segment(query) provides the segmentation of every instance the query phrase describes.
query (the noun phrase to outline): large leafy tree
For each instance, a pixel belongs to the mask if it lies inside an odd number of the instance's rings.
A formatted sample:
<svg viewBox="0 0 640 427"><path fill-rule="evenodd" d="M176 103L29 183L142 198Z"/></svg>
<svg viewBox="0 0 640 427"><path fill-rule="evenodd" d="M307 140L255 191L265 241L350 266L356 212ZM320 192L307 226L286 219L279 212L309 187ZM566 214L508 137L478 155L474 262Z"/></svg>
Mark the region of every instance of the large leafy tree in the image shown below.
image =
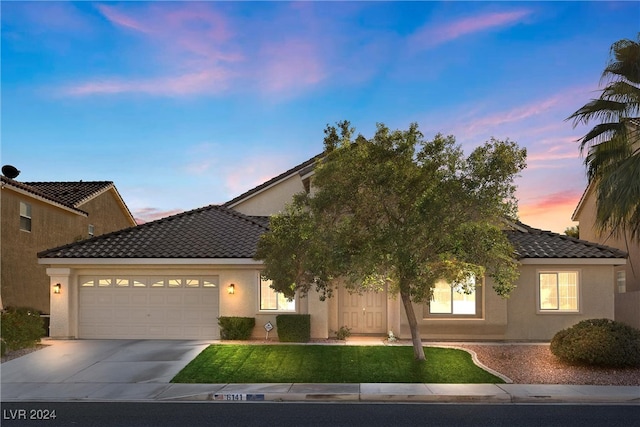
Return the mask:
<svg viewBox="0 0 640 427"><path fill-rule="evenodd" d="M316 289L323 299L331 295L336 286L344 286L356 292L387 289L391 294L399 294L410 326L416 360L425 359L413 303L430 301L436 281L443 279L472 291L471 279L486 276L493 278L493 288L500 296L507 297L514 287L518 272L512 249L502 230L506 218L513 218L516 213L513 179L525 166L526 151L510 141L492 141L474 150L466 159L452 136L436 135L433 140L426 141L414 123L405 131L392 131L380 123L373 138L352 137L354 131L346 120L325 130L325 157L316 164L311 193L299 193L284 212L271 218L270 231L261 237L256 258L265 261L264 275L273 281L272 287L290 297Z"/></svg>
<svg viewBox="0 0 640 427"><path fill-rule="evenodd" d="M593 99L571 115L568 119L573 120L574 126L582 123L587 124L593 121L598 122L590 131L579 140L581 153L587 153L585 157L588 179L595 185L596 195L596 224L600 231L608 231L615 235L623 235L627 230L633 239L640 239L640 119L640 33L637 41L626 39L619 40L611 45L609 61L601 76L601 82L607 82L598 99Z"/></svg>

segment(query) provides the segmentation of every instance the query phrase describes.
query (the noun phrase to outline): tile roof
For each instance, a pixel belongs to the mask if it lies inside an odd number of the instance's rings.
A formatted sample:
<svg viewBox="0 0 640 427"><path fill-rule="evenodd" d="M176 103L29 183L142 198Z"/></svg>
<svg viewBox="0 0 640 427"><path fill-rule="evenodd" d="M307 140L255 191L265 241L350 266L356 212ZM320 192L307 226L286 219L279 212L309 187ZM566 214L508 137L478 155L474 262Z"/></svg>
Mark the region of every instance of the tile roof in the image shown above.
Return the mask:
<svg viewBox="0 0 640 427"><path fill-rule="evenodd" d="M87 240L40 252L38 256L42 258L214 258L253 258L260 236L268 230L265 218L246 216L224 206L211 205L100 236Z"/></svg>
<svg viewBox="0 0 640 427"><path fill-rule="evenodd" d="M50 198L58 201L68 206L78 207L80 203L105 190L113 186L113 182L107 181L78 181L76 182L23 182L22 184L33 188L46 195Z"/></svg>
<svg viewBox="0 0 640 427"><path fill-rule="evenodd" d="M11 179L5 176L1 176L1 181L15 187L32 194L48 200L82 212L78 207L81 203L102 192L115 186L112 181L85 181L63 182L22 182Z"/></svg>
<svg viewBox="0 0 640 427"><path fill-rule="evenodd" d="M304 174L309 171L309 168L312 168L316 161L324 156L324 152L323 152L290 169L275 177L251 189L229 201L223 204L223 206L232 207L239 202L250 196L259 192L264 189L293 174L296 173Z"/></svg>
<svg viewBox="0 0 640 427"><path fill-rule="evenodd" d="M518 222L512 229L506 230L507 236L514 247L518 259L529 258L626 258L628 254L617 249L555 233L534 228Z"/></svg>
<svg viewBox="0 0 640 427"><path fill-rule="evenodd" d="M81 213L87 215L87 212L83 211L72 204L66 202L56 197L46 190L46 188L44 192L42 189L27 184L22 182L16 181L5 176L0 176L0 180L3 184L3 186L7 184L11 186L31 194L34 196L39 197L53 203L64 206L71 209Z"/></svg>
<svg viewBox="0 0 640 427"><path fill-rule="evenodd" d="M253 258L260 236L268 230L268 218L244 215L226 207L217 205L212 205L185 212L158 220L83 241L44 251L37 255L41 258L230 258ZM509 239L514 246L517 258L626 258L626 253L612 248L554 233L533 228L518 222L505 231Z"/></svg>

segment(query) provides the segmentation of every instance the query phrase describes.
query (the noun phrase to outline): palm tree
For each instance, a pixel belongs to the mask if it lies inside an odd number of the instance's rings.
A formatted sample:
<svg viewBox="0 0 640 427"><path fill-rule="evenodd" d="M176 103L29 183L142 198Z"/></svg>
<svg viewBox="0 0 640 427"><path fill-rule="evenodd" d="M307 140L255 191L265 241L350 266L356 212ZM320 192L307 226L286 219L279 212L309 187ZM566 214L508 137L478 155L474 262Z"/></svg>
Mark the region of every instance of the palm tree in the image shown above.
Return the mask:
<svg viewBox="0 0 640 427"><path fill-rule="evenodd" d="M589 182L595 185L597 213L596 223L601 231L607 231L618 237L629 231L632 239L640 241L640 118L640 37L640 32L637 40L623 39L612 44L610 51L610 59L602 74L600 82L607 82L598 99L593 99L571 115L567 120L573 120L574 127L581 123L588 124L592 119L599 122L586 135L579 139L581 154L587 153L585 159Z"/></svg>

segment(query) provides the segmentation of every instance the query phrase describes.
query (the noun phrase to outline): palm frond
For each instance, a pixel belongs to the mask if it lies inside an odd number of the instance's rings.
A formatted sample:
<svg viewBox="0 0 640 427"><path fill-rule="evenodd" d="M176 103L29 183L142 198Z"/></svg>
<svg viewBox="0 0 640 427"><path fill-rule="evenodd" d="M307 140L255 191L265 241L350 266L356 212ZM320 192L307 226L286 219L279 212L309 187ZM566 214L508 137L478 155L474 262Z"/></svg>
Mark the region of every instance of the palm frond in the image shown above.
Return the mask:
<svg viewBox="0 0 640 427"><path fill-rule="evenodd" d="M638 33L638 42L628 39L622 39L612 44L610 51L611 59L602 74L601 81L613 78L622 78L633 83L640 83L640 33Z"/></svg>
<svg viewBox="0 0 640 427"><path fill-rule="evenodd" d="M618 135L624 135L626 127L624 123L618 122L610 122L608 123L602 123L594 126L586 135L579 139L580 145L580 152L584 154L584 150L593 146L598 145L611 139Z"/></svg>
<svg viewBox="0 0 640 427"><path fill-rule="evenodd" d="M568 120L573 119L573 125L575 128L578 124L582 123L586 124L593 119L597 119L601 121L618 121L626 116L624 114L627 108L625 103L603 99L593 99L566 119Z"/></svg>

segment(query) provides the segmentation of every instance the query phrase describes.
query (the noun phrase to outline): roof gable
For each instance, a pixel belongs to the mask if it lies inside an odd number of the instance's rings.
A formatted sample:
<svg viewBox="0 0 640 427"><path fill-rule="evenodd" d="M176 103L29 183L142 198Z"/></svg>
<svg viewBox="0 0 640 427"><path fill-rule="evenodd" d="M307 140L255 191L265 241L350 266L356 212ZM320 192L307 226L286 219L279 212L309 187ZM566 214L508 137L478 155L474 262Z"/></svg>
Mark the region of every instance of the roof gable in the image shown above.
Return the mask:
<svg viewBox="0 0 640 427"><path fill-rule="evenodd" d="M324 152L323 152L290 169L271 179L245 192L222 205L226 207L232 207L247 199L248 199L266 189L295 174L305 175L312 169L316 161L324 157Z"/></svg>
<svg viewBox="0 0 640 427"><path fill-rule="evenodd" d="M88 213L71 204L52 196L49 192L43 191L39 188L9 178L4 176L0 176L0 179L3 184L3 187L7 185L14 190L31 196L32 197L45 201L49 203L86 216Z"/></svg>
<svg viewBox="0 0 640 427"><path fill-rule="evenodd" d="M133 227L100 236L87 240L44 251L38 254L38 258L253 258L260 236L268 230L263 219L249 217L222 206L211 205Z"/></svg>

